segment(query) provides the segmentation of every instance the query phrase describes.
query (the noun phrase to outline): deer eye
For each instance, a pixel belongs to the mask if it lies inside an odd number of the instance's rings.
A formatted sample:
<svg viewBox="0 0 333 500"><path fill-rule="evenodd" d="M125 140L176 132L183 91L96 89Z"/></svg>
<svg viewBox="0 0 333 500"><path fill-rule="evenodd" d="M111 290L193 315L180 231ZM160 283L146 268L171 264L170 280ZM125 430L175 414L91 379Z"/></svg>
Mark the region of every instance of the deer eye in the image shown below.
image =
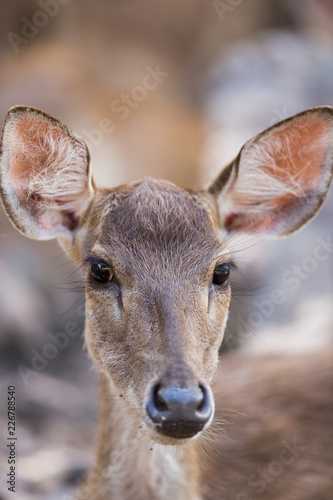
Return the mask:
<svg viewBox="0 0 333 500"><path fill-rule="evenodd" d="M227 283L230 273L230 265L226 263L225 263L216 267L216 268L214 272L212 283L216 285L223 285Z"/></svg>
<svg viewBox="0 0 333 500"><path fill-rule="evenodd" d="M105 262L101 260L96 260L91 263L91 267L90 272L92 278L94 282L101 284L109 282L113 279L113 274L111 269L109 265Z"/></svg>

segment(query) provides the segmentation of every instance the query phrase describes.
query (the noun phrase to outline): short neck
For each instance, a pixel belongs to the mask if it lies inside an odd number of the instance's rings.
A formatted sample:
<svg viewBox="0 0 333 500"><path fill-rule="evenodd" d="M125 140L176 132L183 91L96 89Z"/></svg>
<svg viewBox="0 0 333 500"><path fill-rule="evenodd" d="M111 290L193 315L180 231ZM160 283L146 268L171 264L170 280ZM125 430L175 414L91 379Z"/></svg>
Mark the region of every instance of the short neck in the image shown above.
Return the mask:
<svg viewBox="0 0 333 500"><path fill-rule="evenodd" d="M86 481L86 486L89 492L88 498L92 500L188 500L200 500L198 482L199 470L198 470L196 445L193 441L181 446L168 446L156 443L151 439L139 421L134 416L130 416L124 400L114 393L112 386L106 377L101 373L100 380L100 395L101 401L99 431L97 449L96 466Z"/></svg>

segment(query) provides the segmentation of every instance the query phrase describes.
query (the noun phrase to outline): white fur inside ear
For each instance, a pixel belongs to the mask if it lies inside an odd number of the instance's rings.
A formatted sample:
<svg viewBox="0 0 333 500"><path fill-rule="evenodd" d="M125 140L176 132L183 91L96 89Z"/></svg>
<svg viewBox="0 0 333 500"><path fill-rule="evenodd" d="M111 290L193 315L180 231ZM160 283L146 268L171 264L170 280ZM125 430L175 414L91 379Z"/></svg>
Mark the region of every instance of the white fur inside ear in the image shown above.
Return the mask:
<svg viewBox="0 0 333 500"><path fill-rule="evenodd" d="M89 167L89 154L85 145L73 132L66 128L63 124L36 112L22 112L9 117L4 129L2 147L2 189L9 214L19 228L30 236L45 239L54 237L71 229L80 213L86 209L92 195L92 191Z"/></svg>
<svg viewBox="0 0 333 500"><path fill-rule="evenodd" d="M288 148L288 138L272 138L262 143L254 143L250 147L242 156L239 168L239 175L237 181L237 187L232 197L233 201L241 211L250 208L252 213L260 213L262 209L263 202L269 206L271 201L288 193L298 197L304 196L304 187L301 182L301 176L295 175L291 163L294 160L287 154ZM277 163L276 154L277 152L285 158L281 166ZM287 164L291 165L289 169L284 168Z"/></svg>
<svg viewBox="0 0 333 500"><path fill-rule="evenodd" d="M267 232L271 234L288 231L287 227L293 228L297 223L302 224L313 216L323 200L328 188L332 173L333 134L331 122L316 113L310 113L266 132L246 144L240 154L238 168L230 178L219 198L221 208L226 220L226 224L238 230L247 231L245 223L247 219L251 231Z"/></svg>

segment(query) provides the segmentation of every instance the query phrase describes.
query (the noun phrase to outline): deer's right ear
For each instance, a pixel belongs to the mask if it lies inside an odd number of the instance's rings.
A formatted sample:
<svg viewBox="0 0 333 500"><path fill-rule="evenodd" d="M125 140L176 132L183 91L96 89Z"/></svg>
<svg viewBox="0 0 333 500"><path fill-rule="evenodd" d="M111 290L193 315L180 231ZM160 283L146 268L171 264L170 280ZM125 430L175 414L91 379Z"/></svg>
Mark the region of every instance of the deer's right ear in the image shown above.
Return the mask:
<svg viewBox="0 0 333 500"><path fill-rule="evenodd" d="M72 236L72 231L76 229L80 223L80 216L87 208L93 196L90 172L90 155L85 143L71 130L58 120L35 108L23 106L17 106L10 109L5 119L2 134L0 154L0 193L7 214L18 230L29 237L39 239L50 239L60 236Z"/></svg>
<svg viewBox="0 0 333 500"><path fill-rule="evenodd" d="M306 110L271 127L246 143L241 150L238 156L218 177L209 188L209 192L217 199L221 224L228 232L239 232L263 234L274 236L282 236L292 233L312 219L322 205L328 191L332 177L333 153L333 107L323 106Z"/></svg>

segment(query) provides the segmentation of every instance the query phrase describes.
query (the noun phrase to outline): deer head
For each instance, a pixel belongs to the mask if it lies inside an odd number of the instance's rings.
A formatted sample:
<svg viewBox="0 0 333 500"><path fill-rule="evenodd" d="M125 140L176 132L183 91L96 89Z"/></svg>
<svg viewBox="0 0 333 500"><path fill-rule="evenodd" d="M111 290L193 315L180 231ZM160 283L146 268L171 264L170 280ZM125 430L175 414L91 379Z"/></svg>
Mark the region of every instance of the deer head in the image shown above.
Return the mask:
<svg viewBox="0 0 333 500"><path fill-rule="evenodd" d="M178 187L168 182L147 179L111 189L99 189L92 183L90 175L90 155L84 142L61 122L35 108L18 106L9 110L4 123L1 147L0 189L4 208L15 227L29 238L44 239L56 238L82 268L85 282L87 315L85 333L88 349L99 370L106 376L114 394L122 397L128 410L136 414L151 437L157 442L175 444L199 434L212 421L214 406L210 384L218 359L218 353L227 319L231 291L228 279L233 267L232 254L228 249L226 235L238 232L283 236L292 233L308 222L319 209L327 193L332 175L333 107L312 108L273 126L246 143L235 160L227 166L207 189L192 191Z"/></svg>

